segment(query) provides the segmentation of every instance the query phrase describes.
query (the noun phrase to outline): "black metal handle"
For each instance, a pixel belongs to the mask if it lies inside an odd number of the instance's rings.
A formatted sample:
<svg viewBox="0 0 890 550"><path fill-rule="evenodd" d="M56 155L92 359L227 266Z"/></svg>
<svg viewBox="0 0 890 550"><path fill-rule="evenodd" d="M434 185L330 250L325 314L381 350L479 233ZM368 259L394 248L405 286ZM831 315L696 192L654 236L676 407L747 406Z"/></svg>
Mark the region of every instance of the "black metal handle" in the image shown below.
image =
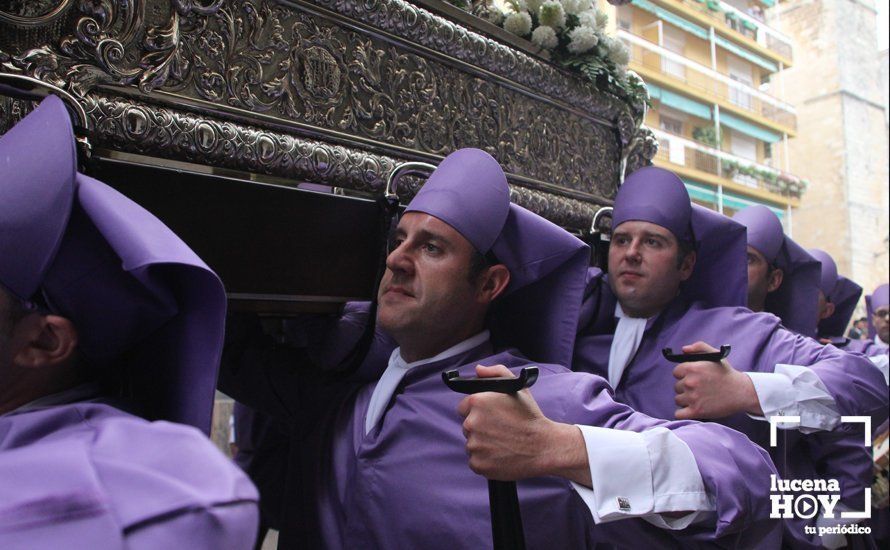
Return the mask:
<svg viewBox="0 0 890 550"><path fill-rule="evenodd" d="M696 353L684 354L685 353L674 354L672 348L664 348L662 351L663 356L669 361L675 363L680 363L698 361L711 361L718 362L727 357L731 351L731 345L722 345L719 352Z"/></svg>
<svg viewBox="0 0 890 550"><path fill-rule="evenodd" d="M488 484L493 538L493 549L498 550L525 550L525 543L518 498L516 483L512 481L505 481L489 480Z"/></svg>
<svg viewBox="0 0 890 550"><path fill-rule="evenodd" d="M513 481L488 480L488 486L492 528L493 546L494 550L525 550L525 543L516 485ZM443 380L448 387L457 393L470 394L488 392L512 394L532 385L536 382L539 372L537 367L523 367L518 377L500 377L484 378L472 377L462 378L456 370L442 372Z"/></svg>
<svg viewBox="0 0 890 550"><path fill-rule="evenodd" d="M515 393L525 388L530 387L536 382L539 372L537 367L524 367L520 373L519 377L498 377L484 378L470 377L462 378L456 370L442 372L443 381L451 390L459 393L468 394L487 392L494 392L508 394Z"/></svg>
<svg viewBox="0 0 890 550"><path fill-rule="evenodd" d="M24 75L9 73L0 73L0 95L15 98L34 101L39 101L51 94L56 96L63 102L72 118L72 124L79 155L83 169L88 167L92 154L92 147L89 140L90 130L90 120L82 105L72 94L61 88L35 78Z"/></svg>

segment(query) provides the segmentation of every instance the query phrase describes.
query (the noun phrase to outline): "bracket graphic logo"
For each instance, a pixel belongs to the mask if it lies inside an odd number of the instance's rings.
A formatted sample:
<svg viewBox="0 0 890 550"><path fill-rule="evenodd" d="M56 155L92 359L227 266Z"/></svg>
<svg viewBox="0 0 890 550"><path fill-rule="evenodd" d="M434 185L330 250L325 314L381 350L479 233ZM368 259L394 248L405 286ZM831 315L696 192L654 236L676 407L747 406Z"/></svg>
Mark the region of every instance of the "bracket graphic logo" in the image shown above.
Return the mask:
<svg viewBox="0 0 890 550"><path fill-rule="evenodd" d="M871 487L865 488L864 499L864 511L846 510L835 510L840 499L840 486L836 479L779 479L774 474L771 478L771 518L778 519L799 518L810 519L822 512L821 518L817 518L817 526L809 525L805 527L808 533L822 535L834 533L838 534L869 533L871 528L855 525L858 520L871 518ZM800 424L801 416L773 416L768 419L770 424L770 447L777 447L778 424ZM871 418L867 416L841 416L841 424L864 423L864 444L866 448L871 448ZM834 518L853 520L850 525L840 525Z"/></svg>

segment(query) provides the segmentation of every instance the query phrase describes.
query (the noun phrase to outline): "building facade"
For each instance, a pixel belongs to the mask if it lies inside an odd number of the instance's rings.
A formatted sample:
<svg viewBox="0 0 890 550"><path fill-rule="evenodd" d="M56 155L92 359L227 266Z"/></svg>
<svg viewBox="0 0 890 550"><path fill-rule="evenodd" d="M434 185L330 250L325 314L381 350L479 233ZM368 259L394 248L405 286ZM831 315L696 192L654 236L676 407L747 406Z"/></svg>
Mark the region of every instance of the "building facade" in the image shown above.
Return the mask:
<svg viewBox="0 0 890 550"><path fill-rule="evenodd" d="M877 38L877 12L874 0L789 0L770 10L770 20L797 44L795 66L774 77L772 86L784 88L787 100L797 107L798 136L789 142L789 162L794 171L813 183L801 200L794 221L795 239L805 246L823 248L837 260L839 270L863 286L868 292L888 279L888 151L886 51L879 53Z"/></svg>
<svg viewBox="0 0 890 550"><path fill-rule="evenodd" d="M788 232L793 228L791 211L799 205L807 183L791 170L786 150L797 134L797 111L769 85L770 81L793 65L793 40L766 22L765 12L773 6L773 0L633 0L627 4L611 8L603 0L599 7L609 13L616 36L627 44L631 54L629 68L641 76L647 84L653 104L645 120L660 142L655 164L674 171L685 181L693 201L729 215L750 204L765 204L781 217Z"/></svg>

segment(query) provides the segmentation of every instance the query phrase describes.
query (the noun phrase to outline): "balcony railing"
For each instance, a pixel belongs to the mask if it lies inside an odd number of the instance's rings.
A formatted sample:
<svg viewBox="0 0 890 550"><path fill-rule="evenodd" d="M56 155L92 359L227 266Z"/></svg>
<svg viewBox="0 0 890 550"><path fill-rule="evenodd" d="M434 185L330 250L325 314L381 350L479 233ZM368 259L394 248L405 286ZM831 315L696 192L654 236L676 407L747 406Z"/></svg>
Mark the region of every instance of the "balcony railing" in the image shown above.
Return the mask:
<svg viewBox="0 0 890 550"><path fill-rule="evenodd" d="M799 198L806 189L807 182L793 175L763 164L730 154L691 140L659 130L652 129L659 142L659 147L656 159L697 170L726 179L747 187L764 190L782 196Z"/></svg>
<svg viewBox="0 0 890 550"><path fill-rule="evenodd" d="M683 3L702 13L718 25L726 26L755 41L765 48L789 60L792 60L792 42L790 38L763 22L763 15L757 15L746 13L731 5L721 0L679 0Z"/></svg>
<svg viewBox="0 0 890 550"><path fill-rule="evenodd" d="M687 85L701 94L714 100L722 100L746 112L761 116L766 119L787 128L796 129L796 111L792 106L771 95L696 62L624 30L618 30L617 35L628 47L631 53L631 62L658 73L670 80Z"/></svg>

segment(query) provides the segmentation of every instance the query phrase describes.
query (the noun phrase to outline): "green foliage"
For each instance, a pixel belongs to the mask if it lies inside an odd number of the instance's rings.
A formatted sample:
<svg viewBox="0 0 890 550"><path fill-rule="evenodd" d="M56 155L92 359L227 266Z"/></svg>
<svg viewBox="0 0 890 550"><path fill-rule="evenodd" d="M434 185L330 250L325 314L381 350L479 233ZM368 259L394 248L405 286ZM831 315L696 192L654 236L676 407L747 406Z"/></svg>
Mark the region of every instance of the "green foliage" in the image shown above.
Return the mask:
<svg viewBox="0 0 890 550"><path fill-rule="evenodd" d="M629 102L633 106L645 105L651 108L651 102L648 97L648 91L640 80L628 78L624 71L619 71L611 61L595 54L595 50L586 54L559 55L559 50L554 52L554 61L571 70L580 74L592 83L598 91L609 93Z"/></svg>
<svg viewBox="0 0 890 550"><path fill-rule="evenodd" d="M693 139L701 143L712 147L717 148L720 141L720 137L716 130L713 126L705 126L703 127L695 127L693 130Z"/></svg>
<svg viewBox="0 0 890 550"><path fill-rule="evenodd" d="M731 177L735 174L739 172L740 166L738 162L732 160L722 159L721 163L723 171Z"/></svg>
<svg viewBox="0 0 890 550"><path fill-rule="evenodd" d="M651 107L647 89L640 79L628 77L625 66L617 66L613 60L615 52L610 52L610 48L625 47L621 43L609 37L601 37L598 45L589 51L582 53L572 53L569 49L569 32L582 24L577 14L566 14L565 27L556 29L559 42L557 46L548 51L554 63L580 75L592 83L598 91L610 94L626 102L640 114L639 110L644 106ZM504 0L508 7L507 14L511 11L518 13L526 11L524 3L519 0ZM470 12L471 6L469 0L445 0L455 6ZM531 30L536 29L540 24L538 11L528 12L532 20ZM591 2L591 9L595 9L595 4ZM522 38L530 39L529 34ZM493 4L490 8L497 9Z"/></svg>

